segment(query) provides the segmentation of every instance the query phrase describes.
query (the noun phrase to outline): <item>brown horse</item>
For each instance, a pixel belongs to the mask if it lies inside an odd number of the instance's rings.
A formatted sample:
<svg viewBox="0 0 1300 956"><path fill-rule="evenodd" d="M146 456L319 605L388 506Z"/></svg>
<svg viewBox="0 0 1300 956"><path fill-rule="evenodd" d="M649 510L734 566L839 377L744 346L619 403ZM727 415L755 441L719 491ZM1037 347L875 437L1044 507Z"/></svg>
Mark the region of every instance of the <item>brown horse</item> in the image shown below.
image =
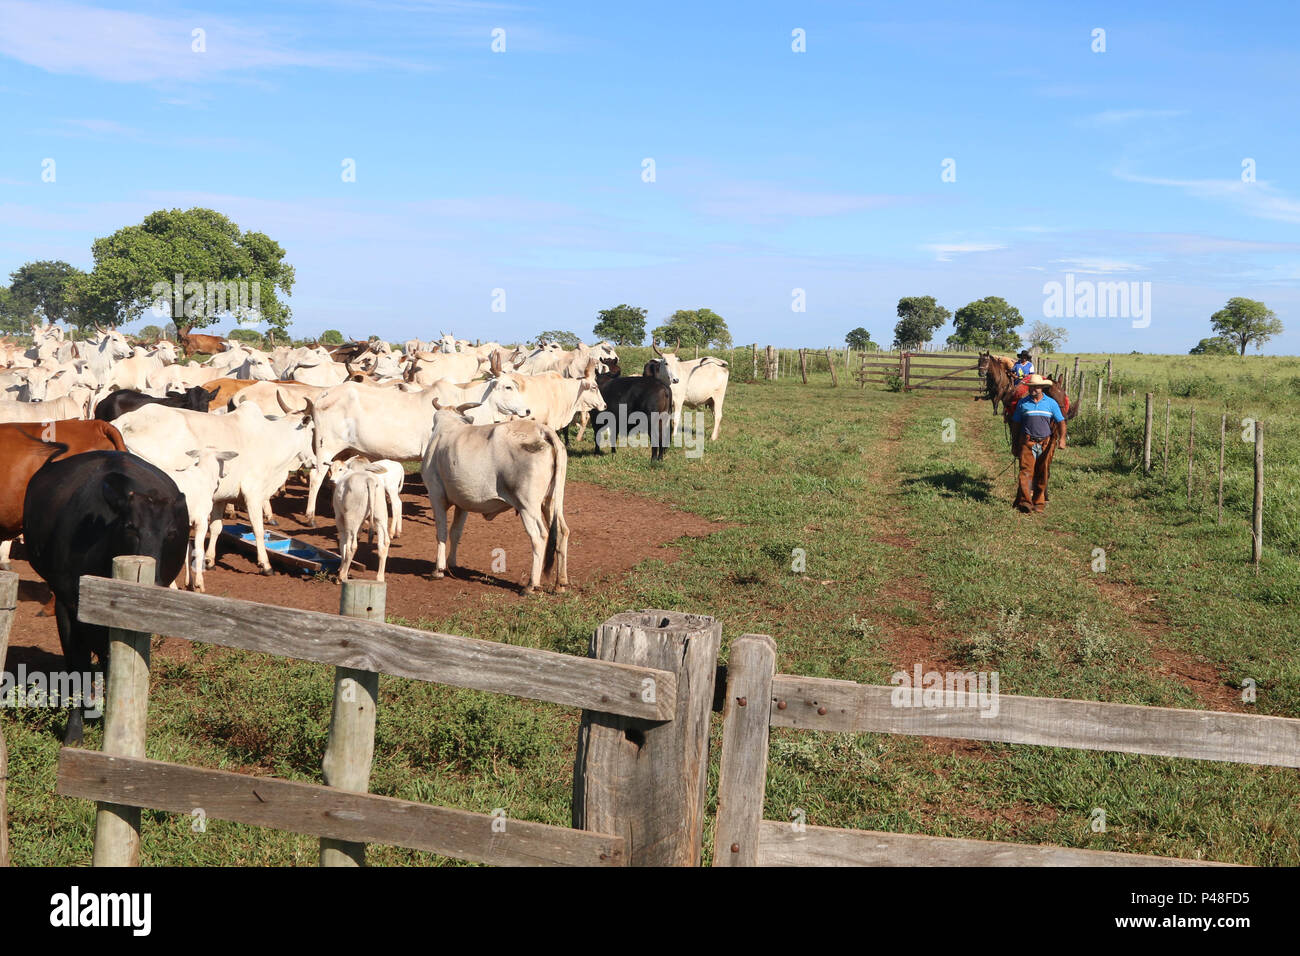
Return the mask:
<svg viewBox="0 0 1300 956"><path fill-rule="evenodd" d="M990 400L995 415L1000 402L1003 407L1004 421L1009 425L1017 399L1015 393L1018 387L1011 371L1015 363L1013 359L981 351L978 368L985 379L985 395L976 396L976 400ZM1055 400L1062 410L1066 421L1061 426L1060 447L1066 447L1066 425L1077 414L1077 406L1073 405L1060 385L1054 382L1044 393Z"/></svg>

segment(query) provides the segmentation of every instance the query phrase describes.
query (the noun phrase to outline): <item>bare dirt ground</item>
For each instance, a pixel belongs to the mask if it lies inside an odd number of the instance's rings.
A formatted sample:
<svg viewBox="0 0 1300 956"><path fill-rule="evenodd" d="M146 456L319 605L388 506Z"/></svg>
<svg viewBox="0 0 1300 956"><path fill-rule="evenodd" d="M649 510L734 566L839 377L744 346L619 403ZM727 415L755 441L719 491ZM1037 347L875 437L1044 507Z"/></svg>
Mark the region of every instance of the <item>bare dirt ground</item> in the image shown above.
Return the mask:
<svg viewBox="0 0 1300 956"><path fill-rule="evenodd" d="M531 548L519 518L510 511L489 522L474 514L467 520L458 555L462 576L433 580L437 543L433 514L419 474L408 475L403 495L403 531L391 547L386 570L388 615L414 623L437 618L489 601L496 605L532 599L521 595L518 582L531 566ZM670 543L682 537L704 537L726 526L648 499L572 481L566 487L565 515L570 528L569 573L571 588L590 588L620 576L648 557L672 561L678 554ZM206 593L284 606L337 613L340 589L336 580L278 572L272 576L261 576L253 559L219 543L217 563L205 571ZM39 615L50 590L28 564L22 544L14 544L12 569L20 575L19 601L5 667L12 670L21 662L31 669L50 669L62 659L55 618ZM316 529L301 524L306 494L305 485L296 481L272 504L279 523L278 530L338 552L328 483L320 497ZM373 580L378 557L363 533L356 559L367 568L354 576ZM189 654L188 642L167 639L156 652L170 657ZM506 572L492 573L492 550L505 550Z"/></svg>

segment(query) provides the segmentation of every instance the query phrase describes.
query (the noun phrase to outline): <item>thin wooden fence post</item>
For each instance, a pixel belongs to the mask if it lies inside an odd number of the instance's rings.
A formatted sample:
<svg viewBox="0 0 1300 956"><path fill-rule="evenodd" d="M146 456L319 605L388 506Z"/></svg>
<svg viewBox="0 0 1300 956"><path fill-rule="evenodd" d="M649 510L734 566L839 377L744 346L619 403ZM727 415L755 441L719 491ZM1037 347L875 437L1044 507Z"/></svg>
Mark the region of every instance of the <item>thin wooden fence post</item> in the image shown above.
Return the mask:
<svg viewBox="0 0 1300 956"><path fill-rule="evenodd" d="M1074 361L1073 373L1076 378L1078 377L1080 370L1080 360L1077 355Z"/></svg>
<svg viewBox="0 0 1300 956"><path fill-rule="evenodd" d="M1143 467L1145 476L1149 476L1151 472L1151 452L1153 417L1153 393L1147 392L1145 398L1145 417L1143 447Z"/></svg>
<svg viewBox="0 0 1300 956"><path fill-rule="evenodd" d="M626 866L696 866L700 865L708 770L707 752L721 624L710 617L657 610L619 613L602 624L593 635L589 656L602 660L659 668L676 673L675 719L655 721L584 710L579 729L573 793L573 824L577 828L625 838ZM646 677L641 697L657 693L653 681Z"/></svg>
<svg viewBox="0 0 1300 956"><path fill-rule="evenodd" d="M829 346L826 350L830 372L832 379L832 387L837 387L838 385L835 365Z"/></svg>
<svg viewBox="0 0 1300 956"><path fill-rule="evenodd" d="M807 385L806 349L800 348L799 353L800 370L802 378L802 384Z"/></svg>
<svg viewBox="0 0 1300 956"><path fill-rule="evenodd" d="M16 607L19 578L15 572L7 571L0 571L0 672L3 672L6 656L8 639ZM7 777L7 749L1 721L0 723L0 868L10 866L10 860L7 827L7 806L6 799Z"/></svg>
<svg viewBox="0 0 1300 956"><path fill-rule="evenodd" d="M1195 408L1194 405L1191 409L1189 424L1188 449L1187 494L1187 505L1191 505L1193 482L1194 440L1195 418Z"/></svg>
<svg viewBox="0 0 1300 956"><path fill-rule="evenodd" d="M765 791L772 696L771 691L776 659L776 644L770 636L745 634L732 643L730 657L726 667L727 683L723 712L724 726L719 772L718 800L713 867L757 866L759 838Z"/></svg>
<svg viewBox="0 0 1300 956"><path fill-rule="evenodd" d="M1108 357L1106 364L1107 368L1106 375L1107 388L1109 389L1112 377L1112 359Z"/></svg>
<svg viewBox="0 0 1300 956"><path fill-rule="evenodd" d="M1218 507L1217 524L1222 525L1224 469L1226 446L1226 425L1227 417L1225 412L1221 418L1221 434L1220 453L1218 473Z"/></svg>
<svg viewBox="0 0 1300 956"><path fill-rule="evenodd" d="M1161 454L1162 462L1161 467L1164 468L1164 474L1161 478L1162 482L1169 480L1169 416L1170 406L1174 403L1174 398L1165 398L1165 451Z"/></svg>
<svg viewBox="0 0 1300 956"><path fill-rule="evenodd" d="M1099 374L1097 382L1097 389L1096 408L1099 413L1102 409L1102 400L1103 382Z"/></svg>
<svg viewBox="0 0 1300 956"><path fill-rule="evenodd" d="M766 371L765 376L767 380L775 380L778 375L778 359L775 348L769 344L766 348Z"/></svg>
<svg viewBox="0 0 1300 956"><path fill-rule="evenodd" d="M1252 563L1259 565L1262 555L1263 478L1264 461L1263 440L1263 422L1257 420L1254 425L1255 431L1254 492L1252 522Z"/></svg>
<svg viewBox="0 0 1300 956"><path fill-rule="evenodd" d="M753 369L753 378L755 382L758 381L758 356L757 343L753 343L752 347Z"/></svg>
<svg viewBox="0 0 1300 956"><path fill-rule="evenodd" d="M904 351L901 355L903 384L903 391L910 391L910 364L911 352Z"/></svg>
<svg viewBox="0 0 1300 956"><path fill-rule="evenodd" d="M323 762L323 777L325 785L363 794L368 791L374 748L379 673L336 666L334 682L334 698L328 741ZM350 580L342 583L339 614L344 616L383 623L385 619L386 584L382 582ZM363 866L365 862L365 844L320 838L319 866Z"/></svg>
<svg viewBox="0 0 1300 956"><path fill-rule="evenodd" d="M110 628L108 673L105 699L101 702L104 709L102 752L108 755L145 758L146 729L150 672L151 633ZM97 806L92 865L98 867L139 866L140 814L138 807L99 802ZM146 556L117 556L112 561L112 578L153 585L156 577L156 560Z"/></svg>

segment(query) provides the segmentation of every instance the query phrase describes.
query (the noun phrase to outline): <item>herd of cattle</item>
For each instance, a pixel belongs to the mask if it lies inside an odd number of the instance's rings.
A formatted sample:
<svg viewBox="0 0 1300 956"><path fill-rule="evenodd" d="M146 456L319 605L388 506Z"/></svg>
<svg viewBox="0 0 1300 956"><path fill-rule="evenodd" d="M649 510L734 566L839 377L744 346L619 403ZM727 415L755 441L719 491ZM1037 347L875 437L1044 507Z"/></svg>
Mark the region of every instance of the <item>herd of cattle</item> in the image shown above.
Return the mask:
<svg viewBox="0 0 1300 956"><path fill-rule="evenodd" d="M622 376L617 353L609 343L565 349L553 343L530 349L471 344L448 335L433 343L410 341L400 352L378 339L339 346L261 349L213 336L181 333L181 351L210 356L202 363L183 363L176 344L133 345L117 330L99 330L92 340L69 342L57 326L33 327L31 347L0 342L0 482L0 567L8 567L11 545L21 534L32 567L50 584L67 667L87 672L92 652L105 659L107 629L77 622L78 581L82 574L108 575L115 555L142 554L157 559L157 584L203 589L203 567L213 562L225 510L238 504L249 517L262 573L272 573L264 538L273 498L300 467L309 471L306 520L314 527L317 498L327 476L334 479L334 511L345 579L365 523L378 539L378 577L382 581L390 540L401 531L402 462L419 461L437 527L436 579L456 564L457 546L467 515L518 512L533 549L526 591L535 592L552 573L558 590L566 588L568 531L563 511L569 425L579 424L578 441L593 418L597 452L635 434L648 436L652 459L662 458L681 426L683 407L712 407L717 441L729 372L726 362L709 356L688 362L660 349L639 375ZM81 711L74 710L67 739L81 738Z"/></svg>

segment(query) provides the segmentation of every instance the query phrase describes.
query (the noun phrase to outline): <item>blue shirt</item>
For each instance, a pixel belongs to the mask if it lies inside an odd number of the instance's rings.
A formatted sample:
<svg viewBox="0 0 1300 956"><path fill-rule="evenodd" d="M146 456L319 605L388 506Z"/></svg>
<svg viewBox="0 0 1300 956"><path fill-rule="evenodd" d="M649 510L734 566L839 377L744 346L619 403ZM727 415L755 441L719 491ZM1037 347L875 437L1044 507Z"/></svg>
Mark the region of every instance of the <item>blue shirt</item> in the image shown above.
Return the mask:
<svg viewBox="0 0 1300 956"><path fill-rule="evenodd" d="M1018 402L1012 417L1013 423L1023 423L1023 433L1031 439L1040 440L1051 436L1051 422L1064 422L1064 417L1057 402L1045 393L1042 400L1034 403L1028 395Z"/></svg>
<svg viewBox="0 0 1300 956"><path fill-rule="evenodd" d="M1026 375L1031 374L1035 371L1032 361L1026 360L1027 361L1017 363L1013 366L1012 373L1017 379L1022 378Z"/></svg>

